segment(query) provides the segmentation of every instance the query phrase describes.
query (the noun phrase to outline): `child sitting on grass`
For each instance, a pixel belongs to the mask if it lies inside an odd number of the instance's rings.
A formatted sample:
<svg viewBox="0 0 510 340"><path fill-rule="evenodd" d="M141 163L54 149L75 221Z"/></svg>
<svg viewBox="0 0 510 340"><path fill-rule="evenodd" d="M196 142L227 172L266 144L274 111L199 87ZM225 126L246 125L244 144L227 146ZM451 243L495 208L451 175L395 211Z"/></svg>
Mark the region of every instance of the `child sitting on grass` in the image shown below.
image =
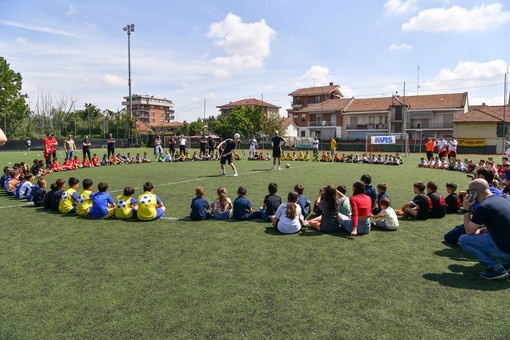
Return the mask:
<svg viewBox="0 0 510 340"><path fill-rule="evenodd" d="M67 190L62 193L61 199L59 203L59 209L60 213L65 214L75 214L76 210L77 190L79 186L79 180L74 177L70 177L68 181L69 187Z"/></svg>
<svg viewBox="0 0 510 340"><path fill-rule="evenodd" d="M137 218L142 221L149 221L156 220L162 217L166 209L163 203L158 196L154 194L154 185L150 182L146 182L143 186L144 192L138 196L138 205Z"/></svg>
<svg viewBox="0 0 510 340"><path fill-rule="evenodd" d="M274 216L271 217L272 223L275 228L281 233L286 234L293 234L298 232L301 230L302 224L304 221L300 206L297 202L299 194L295 192L289 192L288 197L288 202L282 204L278 208Z"/></svg>
<svg viewBox="0 0 510 340"><path fill-rule="evenodd" d="M98 183L98 192L90 194L90 198L92 201L92 206L90 210L90 213L93 218L98 218L105 219L109 218L113 216L115 211L115 205L113 199L110 194L107 194L108 184L104 182Z"/></svg>
<svg viewBox="0 0 510 340"><path fill-rule="evenodd" d="M33 197L33 202L35 207L39 207L43 206L44 201L46 194L47 181L43 178L39 178L37 184L39 187L35 192L32 197Z"/></svg>
<svg viewBox="0 0 510 340"><path fill-rule="evenodd" d="M399 222L395 210L390 206L390 202L389 198L384 197L380 199L379 204L381 208L380 212L376 214L371 216L372 218L376 219L383 218L383 220L379 220L372 224L373 226L381 229L387 231L395 231L399 226Z"/></svg>
<svg viewBox="0 0 510 340"><path fill-rule="evenodd" d="M118 219L125 219L136 218L137 214L137 199L131 196L135 193L134 188L128 186L124 188L123 195L118 195L117 199L115 211L115 217Z"/></svg>
<svg viewBox="0 0 510 340"><path fill-rule="evenodd" d="M76 202L76 211L77 215L83 217L88 216L93 203L90 197L92 193L93 180L89 179L84 179L82 182L83 189L78 192L78 196Z"/></svg>
<svg viewBox="0 0 510 340"><path fill-rule="evenodd" d="M460 208L461 203L460 198L456 193L457 185L454 183L448 182L450 183L446 183L446 188L448 195L445 197L446 211L447 214L453 214L457 213Z"/></svg>
<svg viewBox="0 0 510 340"><path fill-rule="evenodd" d="M214 218L221 220L228 219L232 217L233 208L231 200L227 196L227 190L223 187L218 187L217 192L218 197L211 205L211 211Z"/></svg>
<svg viewBox="0 0 510 340"><path fill-rule="evenodd" d="M422 182L417 182L413 184L413 191L416 196L413 199L413 200L405 204L400 210L396 211L397 214L403 215L420 220L427 220L430 215L430 211L432 207L432 203L429 198L424 192L425 188L425 184Z"/></svg>
<svg viewBox="0 0 510 340"><path fill-rule="evenodd" d="M308 225L312 228L322 232L335 232L339 230L340 222L338 213L337 192L336 188L332 185L328 185L320 190L318 197L316 200L316 204L322 212L320 216L314 218L308 221Z"/></svg>
<svg viewBox="0 0 510 340"><path fill-rule="evenodd" d="M211 218L211 213L209 204L205 198L204 199L205 193L205 189L202 186L196 187L195 192L196 197L192 200L191 205L191 209L190 216L191 220L197 221Z"/></svg>
<svg viewBox="0 0 510 340"><path fill-rule="evenodd" d="M307 218L311 211L311 203L309 199L304 195L304 189L303 185L299 184L295 184L294 191L298 193L298 198L297 203L300 207L304 218L305 220Z"/></svg>
<svg viewBox="0 0 510 340"><path fill-rule="evenodd" d="M247 192L248 194L246 187L240 186L237 191L238 197L234 200L233 207L233 219L240 221L246 220L253 219L261 218L261 213L258 211L253 212L250 201L246 198Z"/></svg>
<svg viewBox="0 0 510 340"><path fill-rule="evenodd" d="M277 183L270 183L268 186L269 195L266 195L263 202L263 206L259 210L263 219L267 221L271 221L272 216L276 213L276 211L281 204L281 196L276 195L278 188Z"/></svg>

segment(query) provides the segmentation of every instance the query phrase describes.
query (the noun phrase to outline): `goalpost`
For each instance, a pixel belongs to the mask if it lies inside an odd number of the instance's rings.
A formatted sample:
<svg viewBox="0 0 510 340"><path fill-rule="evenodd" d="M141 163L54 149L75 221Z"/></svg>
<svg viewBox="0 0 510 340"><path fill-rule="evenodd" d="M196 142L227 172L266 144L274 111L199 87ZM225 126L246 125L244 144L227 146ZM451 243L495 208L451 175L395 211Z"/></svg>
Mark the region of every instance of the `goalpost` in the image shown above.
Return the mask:
<svg viewBox="0 0 510 340"><path fill-rule="evenodd" d="M405 156L409 156L409 135L406 133L367 133L365 143L365 151L367 154L380 153L394 153L399 152Z"/></svg>

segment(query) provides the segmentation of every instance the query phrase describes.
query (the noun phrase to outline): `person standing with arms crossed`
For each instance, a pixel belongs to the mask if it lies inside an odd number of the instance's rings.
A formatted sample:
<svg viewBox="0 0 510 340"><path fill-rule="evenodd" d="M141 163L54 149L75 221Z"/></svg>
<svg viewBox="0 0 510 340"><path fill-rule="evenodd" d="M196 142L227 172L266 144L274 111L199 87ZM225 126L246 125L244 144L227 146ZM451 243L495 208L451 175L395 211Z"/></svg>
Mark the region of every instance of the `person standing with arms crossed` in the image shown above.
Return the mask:
<svg viewBox="0 0 510 340"><path fill-rule="evenodd" d="M91 159L90 149L91 143L88 135L86 135L82 142L82 147L83 157L83 161L87 155L89 161L91 161L92 157Z"/></svg>
<svg viewBox="0 0 510 340"><path fill-rule="evenodd" d="M109 160L111 155L115 155L115 140L112 135L112 133L109 133L107 141L108 158Z"/></svg>
<svg viewBox="0 0 510 340"><path fill-rule="evenodd" d="M234 136L234 139L227 139L221 142L216 148L221 149L225 145L222 152L220 160L221 168L222 172L219 176L226 176L225 168L225 164L227 161L234 171L234 177L238 176L237 170L233 162L233 154L236 148L240 138L240 136L237 132Z"/></svg>
<svg viewBox="0 0 510 340"><path fill-rule="evenodd" d="M285 141L282 137L278 135L278 131L275 131L275 135L272 139L273 159L273 166L271 170L275 170L276 166L276 163L278 163L278 170L281 170L281 157L282 149L285 145Z"/></svg>

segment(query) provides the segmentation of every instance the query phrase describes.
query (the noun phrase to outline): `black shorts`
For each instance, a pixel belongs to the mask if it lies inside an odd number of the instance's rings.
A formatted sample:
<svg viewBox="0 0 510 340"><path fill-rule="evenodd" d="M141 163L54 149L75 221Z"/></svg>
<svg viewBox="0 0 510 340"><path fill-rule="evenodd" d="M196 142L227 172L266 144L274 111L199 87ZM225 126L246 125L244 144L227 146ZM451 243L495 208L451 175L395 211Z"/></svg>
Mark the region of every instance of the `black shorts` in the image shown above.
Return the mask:
<svg viewBox="0 0 510 340"><path fill-rule="evenodd" d="M228 164L232 164L233 162L232 154L228 154L230 155L224 156L222 154L220 161L221 164L225 164L228 160Z"/></svg>
<svg viewBox="0 0 510 340"><path fill-rule="evenodd" d="M428 212L423 210L424 209L419 209L417 212L416 219L419 220L427 220L429 218L429 214Z"/></svg>
<svg viewBox="0 0 510 340"><path fill-rule="evenodd" d="M277 147L279 148L273 148L273 157L281 157L281 148Z"/></svg>
<svg viewBox="0 0 510 340"><path fill-rule="evenodd" d="M443 151L442 151L438 154L439 158L444 158L446 155L446 150L445 150Z"/></svg>

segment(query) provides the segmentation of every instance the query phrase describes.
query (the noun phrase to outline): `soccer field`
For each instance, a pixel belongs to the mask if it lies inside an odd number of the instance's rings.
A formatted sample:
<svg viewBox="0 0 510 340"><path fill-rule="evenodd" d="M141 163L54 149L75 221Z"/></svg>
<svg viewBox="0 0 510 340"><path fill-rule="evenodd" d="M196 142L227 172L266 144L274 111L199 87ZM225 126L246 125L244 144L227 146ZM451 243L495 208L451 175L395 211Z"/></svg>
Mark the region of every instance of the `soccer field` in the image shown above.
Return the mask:
<svg viewBox="0 0 510 340"><path fill-rule="evenodd" d="M507 325L510 320L507 311L509 281L485 281L478 276L483 267L468 257L459 247L451 247L442 243L444 233L462 222L462 215L449 215L439 220L418 221L402 220L397 232L372 231L368 235L351 238L345 233L324 234L308 229L294 235L279 235L267 222L186 221L196 185L205 187L207 200L212 201L219 186L225 186L233 201L238 186L246 186L253 207L261 207L269 182L277 182L283 202L296 183L303 183L307 197L313 202L321 186L346 184L350 197L352 184L367 172L372 176L373 186L385 181L394 207L399 208L413 197L412 184L417 181L435 180L444 196L446 182L455 182L462 191L470 181L464 173L418 168L419 154L406 157L402 166L287 161L291 168L270 172L270 161L237 161L238 177L227 166L227 176L219 177L219 162L182 162L108 166L46 175L49 184L58 178L92 178L95 189L100 181L106 181L114 199L128 185L135 187L137 196L144 182L151 181L167 209L164 219L151 222L88 219L51 213L0 194L0 339L103 338L289 338L408 339L422 338L445 339L508 339ZM42 158L37 152L0 152L0 165ZM487 156L473 155L475 161Z"/></svg>

